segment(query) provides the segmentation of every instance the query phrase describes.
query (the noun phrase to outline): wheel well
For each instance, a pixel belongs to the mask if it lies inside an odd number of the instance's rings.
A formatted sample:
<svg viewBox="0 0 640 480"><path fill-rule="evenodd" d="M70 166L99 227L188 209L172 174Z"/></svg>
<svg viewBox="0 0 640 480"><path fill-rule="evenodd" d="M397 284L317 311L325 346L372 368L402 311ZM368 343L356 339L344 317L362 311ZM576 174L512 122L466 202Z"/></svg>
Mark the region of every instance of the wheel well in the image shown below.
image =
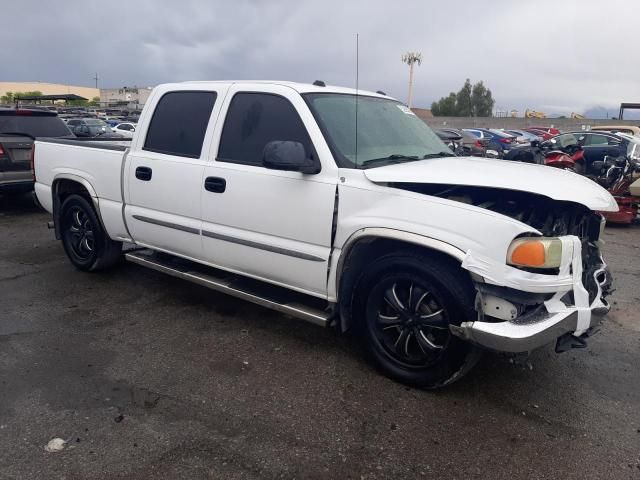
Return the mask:
<svg viewBox="0 0 640 480"><path fill-rule="evenodd" d="M60 239L60 223L61 207L65 199L71 195L74 194L80 195L84 197L93 205L93 201L89 192L85 186L74 180L64 178L55 181L53 185L53 216L56 239ZM101 222L99 212L94 205L99 221Z"/></svg>
<svg viewBox="0 0 640 480"><path fill-rule="evenodd" d="M448 254L435 249L395 239L375 237L364 237L355 242L346 253L347 256L342 264L342 271L337 273L341 276L338 287L338 295L341 329L343 331L348 331L352 323L352 311L353 291L366 266L376 259L388 254L409 252L425 254L437 261L449 264L454 267L460 267L461 262L457 259ZM461 269L465 273L471 278L469 273Z"/></svg>

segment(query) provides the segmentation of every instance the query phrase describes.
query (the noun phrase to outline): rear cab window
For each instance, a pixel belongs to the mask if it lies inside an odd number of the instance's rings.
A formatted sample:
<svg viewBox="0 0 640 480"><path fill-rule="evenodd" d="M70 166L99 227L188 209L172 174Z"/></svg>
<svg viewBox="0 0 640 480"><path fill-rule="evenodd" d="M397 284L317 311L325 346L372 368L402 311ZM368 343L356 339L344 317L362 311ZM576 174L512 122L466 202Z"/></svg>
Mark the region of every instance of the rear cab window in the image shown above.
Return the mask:
<svg viewBox="0 0 640 480"><path fill-rule="evenodd" d="M216 92L210 91L173 91L165 94L161 97L156 106L148 128L143 150L164 154L193 158L200 158L204 139L211 115L217 96Z"/></svg>
<svg viewBox="0 0 640 480"><path fill-rule="evenodd" d="M23 133L36 138L41 137L74 137L69 129L61 119L54 115L17 115L0 115L0 132Z"/></svg>

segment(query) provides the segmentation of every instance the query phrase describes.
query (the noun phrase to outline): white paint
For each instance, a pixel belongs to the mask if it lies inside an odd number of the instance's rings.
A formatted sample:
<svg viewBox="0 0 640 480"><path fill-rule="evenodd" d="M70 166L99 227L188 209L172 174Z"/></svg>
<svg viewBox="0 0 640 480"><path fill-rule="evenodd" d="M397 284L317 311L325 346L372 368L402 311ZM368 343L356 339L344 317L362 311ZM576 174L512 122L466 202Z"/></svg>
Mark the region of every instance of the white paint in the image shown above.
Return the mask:
<svg viewBox="0 0 640 480"><path fill-rule="evenodd" d="M565 170L535 164L475 157L451 157L449 158L431 159L401 164L390 165L365 171L367 178L374 182L404 182L461 185L488 187L536 193L558 200L578 202L593 210L606 211L617 211L618 207L612 195L590 179Z"/></svg>

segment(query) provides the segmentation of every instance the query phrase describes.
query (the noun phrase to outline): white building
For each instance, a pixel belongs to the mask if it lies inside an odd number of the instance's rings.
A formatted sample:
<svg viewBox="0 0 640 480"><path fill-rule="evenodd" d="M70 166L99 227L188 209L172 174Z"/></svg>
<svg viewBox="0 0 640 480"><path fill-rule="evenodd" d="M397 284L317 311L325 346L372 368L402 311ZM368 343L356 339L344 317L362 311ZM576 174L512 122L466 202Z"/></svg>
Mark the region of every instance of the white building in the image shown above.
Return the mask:
<svg viewBox="0 0 640 480"><path fill-rule="evenodd" d="M152 90L152 87L128 87L115 88L100 88L100 105L103 107L124 107L132 109L140 109L144 106Z"/></svg>

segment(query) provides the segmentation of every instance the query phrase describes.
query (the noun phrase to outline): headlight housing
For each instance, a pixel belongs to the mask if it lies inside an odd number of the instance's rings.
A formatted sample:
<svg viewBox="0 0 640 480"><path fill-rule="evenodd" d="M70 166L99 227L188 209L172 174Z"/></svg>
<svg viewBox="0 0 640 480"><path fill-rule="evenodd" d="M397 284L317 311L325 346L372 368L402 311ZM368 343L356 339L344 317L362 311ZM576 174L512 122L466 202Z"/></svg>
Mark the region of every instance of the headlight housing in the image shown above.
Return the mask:
<svg viewBox="0 0 640 480"><path fill-rule="evenodd" d="M551 237L522 237L514 240L509 247L507 255L507 264L514 266L538 269L560 268L562 256L562 243L559 238Z"/></svg>

